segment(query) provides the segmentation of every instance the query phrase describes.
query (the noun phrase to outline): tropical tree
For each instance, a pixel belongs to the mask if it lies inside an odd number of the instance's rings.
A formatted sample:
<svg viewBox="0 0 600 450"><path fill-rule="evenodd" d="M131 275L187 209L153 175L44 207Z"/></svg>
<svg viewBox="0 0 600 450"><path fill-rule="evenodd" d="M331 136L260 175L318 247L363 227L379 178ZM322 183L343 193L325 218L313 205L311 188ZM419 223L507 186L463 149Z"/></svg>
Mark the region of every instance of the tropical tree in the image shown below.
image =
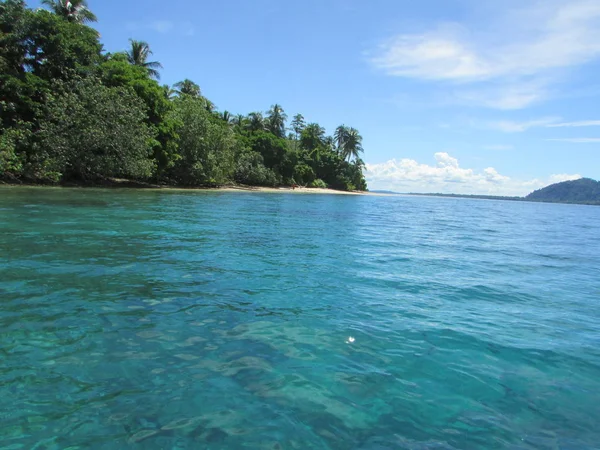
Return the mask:
<svg viewBox="0 0 600 450"><path fill-rule="evenodd" d="M334 151L335 153L335 149L336 149L334 137L330 136L326 136L324 140L325 147L329 150Z"/></svg>
<svg viewBox="0 0 600 450"><path fill-rule="evenodd" d="M353 159L358 160L360 155L364 150L362 146L362 141L363 139L357 129L343 125L337 127L337 128L334 136L338 152L343 159L349 161Z"/></svg>
<svg viewBox="0 0 600 450"><path fill-rule="evenodd" d="M153 132L144 122L146 108L144 103L132 90L122 87L106 87L93 77L73 79L55 83L55 92L44 107L43 117L40 121L40 129L36 132L39 149L38 157L34 163L43 170L50 173L45 175L53 178L88 179L111 177L145 179L151 175L153 165L148 144L153 137Z"/></svg>
<svg viewBox="0 0 600 450"><path fill-rule="evenodd" d="M128 61L132 65L144 67L150 76L157 79L160 79L160 75L157 69L162 68L162 66L159 62L153 61L148 61L148 57L153 54L147 42L130 39L131 48L126 52Z"/></svg>
<svg viewBox="0 0 600 450"><path fill-rule="evenodd" d="M173 100L177 94L177 90L173 89L174 88L166 84L161 87L163 88L165 95L165 97L170 100Z"/></svg>
<svg viewBox="0 0 600 450"><path fill-rule="evenodd" d="M292 130L294 131L296 140L298 140L302 132L306 126L305 119L304 121L304 116L301 114L296 114L293 118L292 122L291 123Z"/></svg>
<svg viewBox="0 0 600 450"><path fill-rule="evenodd" d="M216 107L216 106L212 101L208 99L203 97L203 100L206 111L207 111L211 113L215 111Z"/></svg>
<svg viewBox="0 0 600 450"><path fill-rule="evenodd" d="M341 125L336 128L334 135L335 142L337 146L338 151L341 153L341 152L344 147L347 140L348 132L349 128L345 125Z"/></svg>
<svg viewBox="0 0 600 450"><path fill-rule="evenodd" d="M325 144L325 129L317 123L309 123L302 132L301 137L301 143L302 147L311 153L317 149Z"/></svg>
<svg viewBox="0 0 600 450"><path fill-rule="evenodd" d="M233 117L229 111L226 110L221 113L221 119L225 122L229 124L231 124L233 121Z"/></svg>
<svg viewBox="0 0 600 450"><path fill-rule="evenodd" d="M346 140L341 155L344 159L349 160L358 160L360 155L364 150L362 144L363 139L357 129L351 127L349 128L346 136Z"/></svg>
<svg viewBox="0 0 600 450"><path fill-rule="evenodd" d="M281 106L275 103L267 112L233 116L228 111L218 110L212 102L203 96L199 86L186 79L170 87L157 82L161 65L152 58L152 52L147 42L131 40L126 52L105 53L96 30L87 25L97 19L88 8L88 0L40 0L46 9L29 9L24 0L0 0L0 180L100 180L108 178L123 178L183 185L219 185L230 181L269 186L298 183L348 190L365 189L362 138L356 129L342 126L330 137L318 123L306 124L302 114L294 115L290 128L286 129L286 115Z"/></svg>
<svg viewBox="0 0 600 450"><path fill-rule="evenodd" d="M242 114L238 114L232 119L232 123L238 127L243 128L246 123L246 117Z"/></svg>
<svg viewBox="0 0 600 450"><path fill-rule="evenodd" d="M169 177L184 185L219 185L229 181L233 178L235 167L235 147L237 142L233 130L208 111L202 101L186 95L174 101L174 108L172 112L172 119L181 124L178 133L178 145L180 157L168 171Z"/></svg>
<svg viewBox="0 0 600 450"><path fill-rule="evenodd" d="M189 95L193 97L201 97L201 90L199 85L188 79L184 80L176 83L175 82L174 87L179 95Z"/></svg>
<svg viewBox="0 0 600 450"><path fill-rule="evenodd" d="M265 121L263 115L259 112L253 112L248 115L248 123L247 125L249 130L254 132L261 131L265 129Z"/></svg>
<svg viewBox="0 0 600 450"><path fill-rule="evenodd" d="M270 110L267 113L267 126L268 130L276 136L281 138L285 138L285 124L287 117L283 109L279 104L276 104L271 106Z"/></svg>
<svg viewBox="0 0 600 450"><path fill-rule="evenodd" d="M81 23L96 22L97 18L94 13L89 10L86 0L42 0L41 3L47 6L56 14L66 19L71 22Z"/></svg>

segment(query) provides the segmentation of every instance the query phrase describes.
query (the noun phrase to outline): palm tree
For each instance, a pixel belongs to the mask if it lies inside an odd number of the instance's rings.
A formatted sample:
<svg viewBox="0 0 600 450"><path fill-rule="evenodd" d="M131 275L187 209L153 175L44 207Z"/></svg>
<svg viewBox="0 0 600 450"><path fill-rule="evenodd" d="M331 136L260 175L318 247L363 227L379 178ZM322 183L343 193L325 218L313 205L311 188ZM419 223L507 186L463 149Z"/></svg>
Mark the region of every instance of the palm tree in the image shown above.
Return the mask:
<svg viewBox="0 0 600 450"><path fill-rule="evenodd" d="M201 90L199 85L188 79L184 80L174 84L174 88L175 87L179 95L187 95L195 97L201 97Z"/></svg>
<svg viewBox="0 0 600 450"><path fill-rule="evenodd" d="M359 157L356 157L354 161L354 165L360 170L362 171L365 167L366 168L365 162Z"/></svg>
<svg viewBox="0 0 600 450"><path fill-rule="evenodd" d="M362 145L363 138L359 133L357 129L350 127L347 132L346 138L341 154L343 158L349 161L353 159L358 160L360 156L360 153L364 152Z"/></svg>
<svg viewBox="0 0 600 450"><path fill-rule="evenodd" d="M130 39L131 47L126 53L128 61L130 64L143 67L147 70L149 75L157 79L160 79L160 75L157 69L163 67L160 63L155 61L151 62L147 61L148 57L153 54L147 42Z"/></svg>
<svg viewBox="0 0 600 450"><path fill-rule="evenodd" d="M270 131L277 136L281 138L285 137L285 123L287 119L287 116L281 106L277 104L271 106L271 109L267 113L267 126Z"/></svg>
<svg viewBox="0 0 600 450"><path fill-rule="evenodd" d="M204 105L207 112L212 113L215 111L216 107L216 106L213 102L208 99L203 97Z"/></svg>
<svg viewBox="0 0 600 450"><path fill-rule="evenodd" d="M41 3L47 6L56 14L63 17L71 22L79 23L96 22L98 18L89 9L87 5L87 0L42 0Z"/></svg>
<svg viewBox="0 0 600 450"><path fill-rule="evenodd" d="M335 144L334 137L330 136L326 136L324 140L324 143L326 147L333 151L335 151L336 147Z"/></svg>
<svg viewBox="0 0 600 450"><path fill-rule="evenodd" d="M165 96L168 100L172 100L176 95L178 92L170 86L165 84L165 85L162 86L165 94Z"/></svg>
<svg viewBox="0 0 600 450"><path fill-rule="evenodd" d="M345 146L347 139L348 135L348 131L349 129L345 125L341 125L336 128L336 130L334 136L338 151L341 153L343 150Z"/></svg>
<svg viewBox="0 0 600 450"><path fill-rule="evenodd" d="M261 131L265 129L265 121L263 115L259 112L253 112L248 115L248 129L251 131Z"/></svg>
<svg viewBox="0 0 600 450"><path fill-rule="evenodd" d="M295 135L295 139L298 140L300 135L304 129L306 125L305 123L304 116L301 114L296 114L293 118L293 119L291 123L292 130L294 131Z"/></svg>
<svg viewBox="0 0 600 450"><path fill-rule="evenodd" d="M225 122L229 124L231 124L233 120L233 118L230 112L226 110L224 111L223 111L221 115L221 119Z"/></svg>
<svg viewBox="0 0 600 450"><path fill-rule="evenodd" d="M307 150L311 155L317 150L321 148L325 143L325 129L316 123L309 123L302 132L300 141L303 148ZM317 153L317 159L321 156Z"/></svg>
<svg viewBox="0 0 600 450"><path fill-rule="evenodd" d="M246 119L244 115L240 114L237 114L233 119L233 124L241 128L243 128L246 122Z"/></svg>

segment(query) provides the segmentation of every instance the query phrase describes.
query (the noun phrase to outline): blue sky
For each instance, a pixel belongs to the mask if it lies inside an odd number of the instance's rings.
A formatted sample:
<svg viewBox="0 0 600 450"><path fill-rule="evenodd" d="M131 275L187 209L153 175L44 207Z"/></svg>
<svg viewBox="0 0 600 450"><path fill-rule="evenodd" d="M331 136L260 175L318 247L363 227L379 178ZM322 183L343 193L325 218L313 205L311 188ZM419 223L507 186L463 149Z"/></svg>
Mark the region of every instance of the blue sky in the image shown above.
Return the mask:
<svg viewBox="0 0 600 450"><path fill-rule="evenodd" d="M600 6L599 0L435 0L408 1L400 0L304 0L298 3L278 0L232 0L219 2L136 0L89 0L89 6L99 17L98 27L107 51L126 49L128 37L149 41L156 60L163 64L162 81L170 84L185 78L193 79L219 108L238 113L267 110L272 103L281 103L290 117L297 112L325 126L330 134L339 123L357 127L363 136L370 188L417 192L442 192L523 194L552 182L584 176L600 179Z"/></svg>

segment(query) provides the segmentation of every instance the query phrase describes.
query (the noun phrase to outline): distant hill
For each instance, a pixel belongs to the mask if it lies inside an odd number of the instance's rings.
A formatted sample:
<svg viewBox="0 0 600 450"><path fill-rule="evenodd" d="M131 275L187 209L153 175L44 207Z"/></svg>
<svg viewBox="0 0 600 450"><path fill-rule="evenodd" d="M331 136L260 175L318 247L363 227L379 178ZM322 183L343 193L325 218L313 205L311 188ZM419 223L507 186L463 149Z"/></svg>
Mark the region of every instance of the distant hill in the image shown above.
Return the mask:
<svg viewBox="0 0 600 450"><path fill-rule="evenodd" d="M525 200L531 201L546 202L573 203L583 204L600 205L600 182L587 178L584 178L576 180L557 183L535 191L525 197Z"/></svg>
<svg viewBox="0 0 600 450"><path fill-rule="evenodd" d="M370 193L385 194L396 194L396 195L400 194L400 193L392 191L386 190L369 190Z"/></svg>

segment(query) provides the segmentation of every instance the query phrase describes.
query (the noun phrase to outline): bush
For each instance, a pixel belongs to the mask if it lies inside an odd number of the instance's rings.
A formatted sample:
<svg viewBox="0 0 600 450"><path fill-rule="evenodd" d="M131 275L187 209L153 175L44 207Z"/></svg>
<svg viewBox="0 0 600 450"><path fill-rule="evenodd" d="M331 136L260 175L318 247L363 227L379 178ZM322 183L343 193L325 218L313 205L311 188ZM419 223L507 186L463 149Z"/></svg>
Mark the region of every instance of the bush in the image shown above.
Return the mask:
<svg viewBox="0 0 600 450"><path fill-rule="evenodd" d="M10 128L3 131L0 135L0 177L10 175L18 177L22 174L23 170L22 158L19 155L17 151L17 146L19 141L28 139L30 135L29 130L22 128Z"/></svg>
<svg viewBox="0 0 600 450"><path fill-rule="evenodd" d="M151 131L145 123L145 106L130 88L108 88L99 83L97 79L91 77L84 79L74 79L68 82L57 82L55 86L57 94L51 97L45 107L44 116L40 123L40 129L37 134L39 146L36 152L36 161L29 161L36 166L38 176L45 177L47 172L55 172L74 179L88 179L98 177L111 177L144 179L152 175L153 163L150 157L150 146L153 136Z"/></svg>
<svg viewBox="0 0 600 450"><path fill-rule="evenodd" d="M323 180L319 179L314 179L309 185L309 187L314 188L319 188L323 189L327 188L327 185Z"/></svg>
<svg viewBox="0 0 600 450"><path fill-rule="evenodd" d="M280 180L274 171L265 167L263 163L263 158L259 153L253 152L249 152L241 155L239 159L234 178L236 182L247 185L272 187L280 184Z"/></svg>
<svg viewBox="0 0 600 450"><path fill-rule="evenodd" d="M338 190L351 191L357 190L356 189L356 188L352 183L348 177L342 175L338 175L332 184L331 187Z"/></svg>
<svg viewBox="0 0 600 450"><path fill-rule="evenodd" d="M316 176L314 170L306 164L302 163L295 166L295 174L293 178L300 184L310 184L315 180Z"/></svg>
<svg viewBox="0 0 600 450"><path fill-rule="evenodd" d="M179 158L167 172L172 178L185 185L220 185L231 181L236 166L234 159L237 142L233 133L229 126L205 109L205 99L185 95L174 102L174 109L168 116L169 120L180 124L177 142L179 150Z"/></svg>

